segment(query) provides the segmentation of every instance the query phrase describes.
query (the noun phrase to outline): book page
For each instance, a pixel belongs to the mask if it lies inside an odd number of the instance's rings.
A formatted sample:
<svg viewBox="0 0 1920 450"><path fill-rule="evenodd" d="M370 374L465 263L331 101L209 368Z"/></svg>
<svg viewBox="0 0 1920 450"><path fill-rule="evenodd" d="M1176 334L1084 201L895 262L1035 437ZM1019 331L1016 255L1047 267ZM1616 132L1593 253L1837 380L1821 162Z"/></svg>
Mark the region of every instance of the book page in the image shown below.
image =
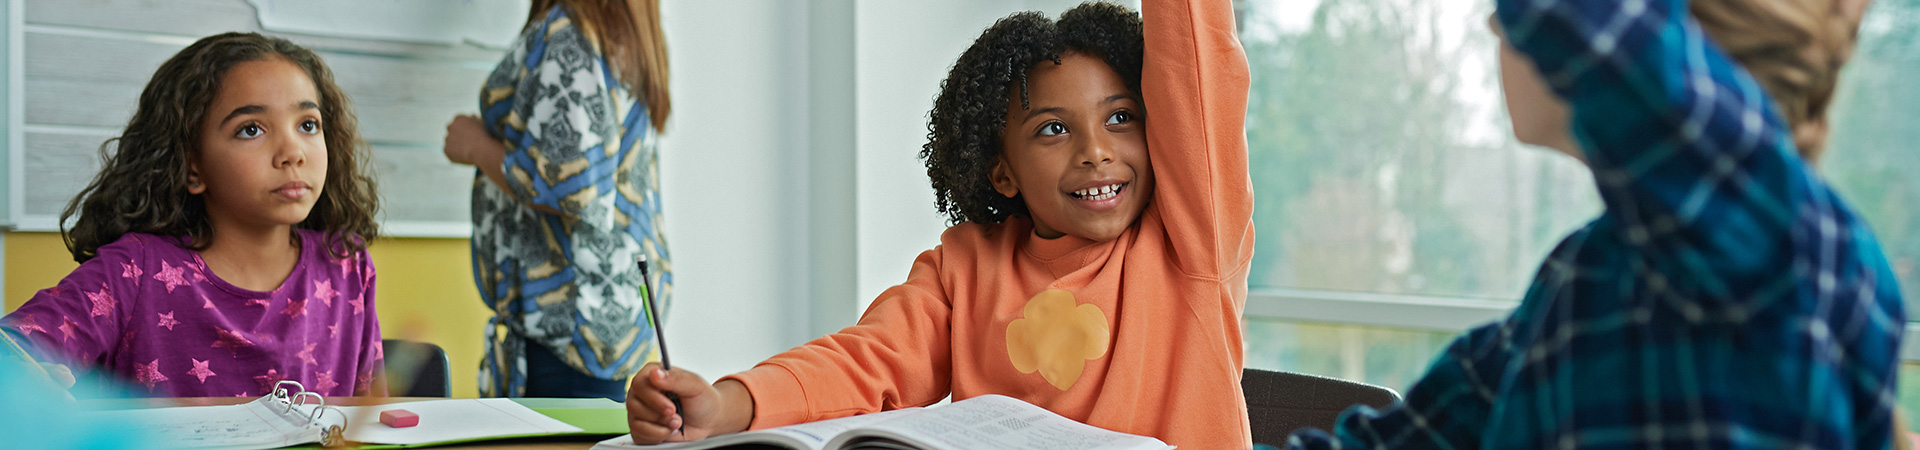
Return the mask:
<svg viewBox="0 0 1920 450"><path fill-rule="evenodd" d="M500 437L545 435L582 432L582 429L548 417L506 398L458 399L405 402L371 406L338 407L349 418L346 436L348 441L377 444L410 445ZM418 425L404 428L394 428L379 422L379 413L393 409L405 409L420 416Z"/></svg>
<svg viewBox="0 0 1920 450"><path fill-rule="evenodd" d="M914 446L945 449L1022 450L1089 450L1166 449L1172 447L1154 438L1110 431L1075 421L1023 401L999 395L988 395L968 399L870 426L844 435L829 444L829 448L839 448L848 443L860 443L863 438L883 438L897 440Z"/></svg>
<svg viewBox="0 0 1920 450"><path fill-rule="evenodd" d="M825 450L828 442L844 432L913 413L922 409L916 407L792 425L762 430L714 436L698 441L642 445L634 444L631 435L624 435L603 441L593 447L594 450L694 450L749 443L759 443L783 446L797 450Z"/></svg>

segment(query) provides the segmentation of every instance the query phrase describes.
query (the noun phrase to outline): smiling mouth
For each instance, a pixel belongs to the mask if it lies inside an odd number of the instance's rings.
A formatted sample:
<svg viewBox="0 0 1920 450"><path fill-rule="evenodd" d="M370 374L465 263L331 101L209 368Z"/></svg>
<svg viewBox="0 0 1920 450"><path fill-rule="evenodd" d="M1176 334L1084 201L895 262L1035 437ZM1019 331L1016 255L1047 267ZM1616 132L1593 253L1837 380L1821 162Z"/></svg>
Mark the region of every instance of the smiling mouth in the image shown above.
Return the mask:
<svg viewBox="0 0 1920 450"><path fill-rule="evenodd" d="M1105 200L1112 198L1116 196L1125 189L1128 183L1117 183L1109 185L1094 187L1071 192L1070 195L1077 199L1096 201Z"/></svg>

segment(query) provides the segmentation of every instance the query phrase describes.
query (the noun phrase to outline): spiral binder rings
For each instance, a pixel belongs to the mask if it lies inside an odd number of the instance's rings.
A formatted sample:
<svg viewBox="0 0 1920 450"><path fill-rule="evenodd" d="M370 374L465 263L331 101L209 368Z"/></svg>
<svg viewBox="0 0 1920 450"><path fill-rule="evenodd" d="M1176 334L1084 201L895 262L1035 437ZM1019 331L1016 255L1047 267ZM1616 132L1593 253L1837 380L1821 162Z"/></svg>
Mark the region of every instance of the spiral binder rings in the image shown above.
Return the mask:
<svg viewBox="0 0 1920 450"><path fill-rule="evenodd" d="M326 447L339 447L345 444L345 433L348 418L338 408L326 406L324 397L314 392L305 391L304 386L295 381L283 380L278 383L272 393L254 402L266 402L266 407L277 413L274 418L289 421L290 425L301 431L298 435L301 440L295 443L316 442ZM307 399L314 399L312 404L305 403ZM300 391L295 393L289 386Z"/></svg>

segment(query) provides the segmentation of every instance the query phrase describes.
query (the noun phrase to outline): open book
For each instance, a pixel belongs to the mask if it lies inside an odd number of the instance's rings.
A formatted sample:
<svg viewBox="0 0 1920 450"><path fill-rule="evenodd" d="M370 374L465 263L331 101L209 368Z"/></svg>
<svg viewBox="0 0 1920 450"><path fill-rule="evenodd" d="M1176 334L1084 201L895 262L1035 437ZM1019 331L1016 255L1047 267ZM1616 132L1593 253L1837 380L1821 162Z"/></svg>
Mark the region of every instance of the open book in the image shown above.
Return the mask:
<svg viewBox="0 0 1920 450"><path fill-rule="evenodd" d="M1081 450L1157 450L1174 448L1157 439L1107 430L1074 421L1020 400L1000 395L985 395L934 407L903 409L711 437L700 441L643 446L634 444L629 434L595 444L593 450L688 450L722 448L733 446L773 446L793 450L885 449L890 450L958 450L967 449L1012 450L1072 449Z"/></svg>

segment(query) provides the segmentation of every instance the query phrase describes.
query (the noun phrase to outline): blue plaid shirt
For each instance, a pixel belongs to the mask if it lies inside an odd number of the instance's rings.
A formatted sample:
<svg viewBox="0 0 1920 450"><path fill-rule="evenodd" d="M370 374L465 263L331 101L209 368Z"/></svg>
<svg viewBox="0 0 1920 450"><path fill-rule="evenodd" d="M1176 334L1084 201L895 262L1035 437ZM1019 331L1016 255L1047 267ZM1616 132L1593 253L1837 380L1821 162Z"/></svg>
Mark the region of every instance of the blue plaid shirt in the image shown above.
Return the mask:
<svg viewBox="0 0 1920 450"><path fill-rule="evenodd" d="M1702 33L1683 0L1499 0L1498 15L1515 47L1532 58L1550 85L1572 107L1572 126L1607 206L1604 214L1563 241L1539 270L1523 301L1507 320L1471 330L1450 345L1399 405L1380 412L1361 406L1344 413L1331 433L1311 429L1294 435L1291 444L1300 448L1625 448L1658 447L1882 449L1890 447L1898 354L1905 317L1896 281L1867 226L1798 156L1782 117L1757 83Z"/></svg>

